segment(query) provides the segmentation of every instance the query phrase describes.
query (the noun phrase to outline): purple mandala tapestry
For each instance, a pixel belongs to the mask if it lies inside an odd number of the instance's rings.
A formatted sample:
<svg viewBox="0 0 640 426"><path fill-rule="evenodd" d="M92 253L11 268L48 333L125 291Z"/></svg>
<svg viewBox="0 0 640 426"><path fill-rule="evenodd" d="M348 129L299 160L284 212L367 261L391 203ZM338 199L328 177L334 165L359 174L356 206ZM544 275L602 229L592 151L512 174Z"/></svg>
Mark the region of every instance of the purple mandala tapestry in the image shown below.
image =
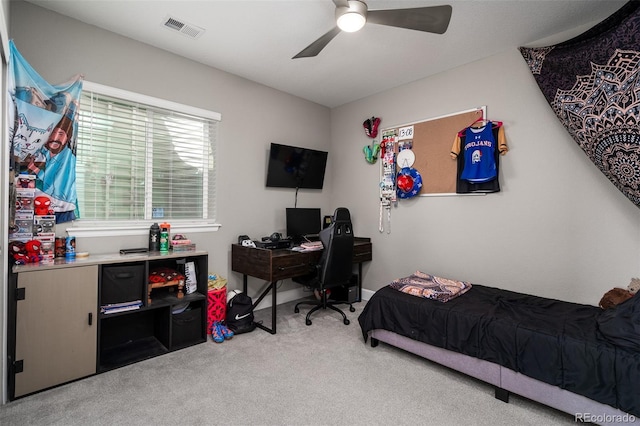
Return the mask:
<svg viewBox="0 0 640 426"><path fill-rule="evenodd" d="M640 1L635 0L628 3L608 18L584 33L568 41L548 47L532 48L519 48L544 95L557 116L576 142L591 160L620 191L640 208Z"/></svg>

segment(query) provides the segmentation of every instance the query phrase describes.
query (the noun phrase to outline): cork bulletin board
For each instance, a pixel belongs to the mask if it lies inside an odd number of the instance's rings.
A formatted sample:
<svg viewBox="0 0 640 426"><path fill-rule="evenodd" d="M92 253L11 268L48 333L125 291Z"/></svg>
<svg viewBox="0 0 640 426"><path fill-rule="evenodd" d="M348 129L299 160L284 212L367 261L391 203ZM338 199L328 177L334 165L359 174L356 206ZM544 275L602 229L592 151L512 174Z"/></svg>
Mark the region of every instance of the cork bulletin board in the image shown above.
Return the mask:
<svg viewBox="0 0 640 426"><path fill-rule="evenodd" d="M458 132L469 126L477 120L486 117L486 106L476 108L422 121L404 124L383 129L382 134L388 131L396 131L398 136L398 144L410 144L415 155L415 161L412 167L421 174L423 186L419 196L456 194L457 162L450 157L451 148ZM404 164L397 163L398 171Z"/></svg>

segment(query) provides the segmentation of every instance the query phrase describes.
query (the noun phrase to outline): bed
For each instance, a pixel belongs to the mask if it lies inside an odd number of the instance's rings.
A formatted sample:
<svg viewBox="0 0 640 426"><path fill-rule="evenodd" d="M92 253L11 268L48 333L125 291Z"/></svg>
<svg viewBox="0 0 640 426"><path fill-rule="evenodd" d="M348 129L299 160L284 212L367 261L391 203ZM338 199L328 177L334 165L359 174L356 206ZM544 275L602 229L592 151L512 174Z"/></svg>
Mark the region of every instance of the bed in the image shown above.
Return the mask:
<svg viewBox="0 0 640 426"><path fill-rule="evenodd" d="M463 294L443 302L405 293L388 285L373 293L358 319L365 341L370 338L374 348L381 341L416 354L489 383L496 387L496 397L506 402L511 392L574 415L577 419L602 424L640 424L640 351L637 330L620 326L621 317L635 314L640 318L640 296L634 297L613 309L604 311L597 307L560 301L474 284Z"/></svg>

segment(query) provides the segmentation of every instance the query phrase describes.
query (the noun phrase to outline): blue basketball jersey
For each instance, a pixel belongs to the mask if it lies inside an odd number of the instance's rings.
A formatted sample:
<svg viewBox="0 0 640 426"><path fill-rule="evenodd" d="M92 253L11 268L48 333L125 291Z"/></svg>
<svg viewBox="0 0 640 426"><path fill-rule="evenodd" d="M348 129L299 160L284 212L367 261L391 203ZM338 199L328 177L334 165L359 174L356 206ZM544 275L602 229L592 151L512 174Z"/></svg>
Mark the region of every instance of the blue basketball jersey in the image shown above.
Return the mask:
<svg viewBox="0 0 640 426"><path fill-rule="evenodd" d="M495 159L496 142L493 135L492 128L492 123L488 122L484 127L478 128L470 127L466 129L464 145L462 148L464 152L464 168L461 174L460 178L474 183L481 182L486 182L496 178L497 174Z"/></svg>

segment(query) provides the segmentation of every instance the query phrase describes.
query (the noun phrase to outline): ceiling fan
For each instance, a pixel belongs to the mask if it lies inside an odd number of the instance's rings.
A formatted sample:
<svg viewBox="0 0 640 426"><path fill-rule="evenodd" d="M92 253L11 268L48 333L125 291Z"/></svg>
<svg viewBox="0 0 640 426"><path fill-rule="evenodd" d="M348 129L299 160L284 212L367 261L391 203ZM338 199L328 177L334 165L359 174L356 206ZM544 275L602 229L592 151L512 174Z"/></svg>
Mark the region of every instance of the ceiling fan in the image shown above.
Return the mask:
<svg viewBox="0 0 640 426"><path fill-rule="evenodd" d="M340 31L355 32L362 28L366 22L371 23L440 34L446 32L452 13L452 7L448 5L400 9L376 10L369 10L365 2L357 0L332 0L336 6L336 26L316 40L296 55L292 59L316 56Z"/></svg>

